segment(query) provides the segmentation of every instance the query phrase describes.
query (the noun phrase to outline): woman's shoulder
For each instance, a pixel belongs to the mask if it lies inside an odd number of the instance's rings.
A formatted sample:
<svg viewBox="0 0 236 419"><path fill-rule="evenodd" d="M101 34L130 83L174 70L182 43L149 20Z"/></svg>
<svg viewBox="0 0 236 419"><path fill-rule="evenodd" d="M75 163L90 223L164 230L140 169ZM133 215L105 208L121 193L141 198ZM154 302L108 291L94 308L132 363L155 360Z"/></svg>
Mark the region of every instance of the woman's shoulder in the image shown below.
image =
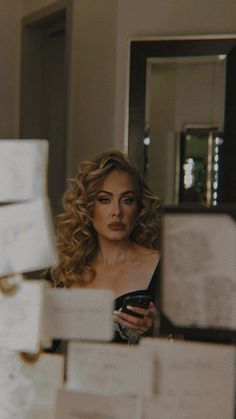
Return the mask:
<svg viewBox="0 0 236 419"><path fill-rule="evenodd" d="M149 260L151 264L153 262L157 264L160 259L160 251L156 249L147 248L147 247L140 245L136 244L136 250L138 257L147 259L148 260Z"/></svg>

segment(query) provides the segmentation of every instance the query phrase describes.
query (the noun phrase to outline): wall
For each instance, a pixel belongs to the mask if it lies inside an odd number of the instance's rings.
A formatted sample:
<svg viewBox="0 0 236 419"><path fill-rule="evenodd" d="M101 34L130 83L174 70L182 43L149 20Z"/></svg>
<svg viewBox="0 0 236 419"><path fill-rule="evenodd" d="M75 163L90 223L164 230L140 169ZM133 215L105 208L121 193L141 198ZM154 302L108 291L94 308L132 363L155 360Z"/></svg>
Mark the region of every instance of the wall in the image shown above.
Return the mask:
<svg viewBox="0 0 236 419"><path fill-rule="evenodd" d="M69 152L71 164L71 172L75 171L79 161L92 157L100 152L113 147L114 127L114 109L115 87L116 59L117 0L101 0L97 1L91 0L75 0L73 5L72 46L71 69L70 125L71 129L71 144Z"/></svg>
<svg viewBox="0 0 236 419"><path fill-rule="evenodd" d="M17 0L12 0L10 1L0 1L0 15L1 19L0 30L0 63L1 61L0 70L0 138L18 138L19 102L19 92L20 48L20 27L21 5L21 1Z"/></svg>
<svg viewBox="0 0 236 419"><path fill-rule="evenodd" d="M70 70L68 88L69 105L68 110L68 176L72 176L77 170L78 162L93 156L102 151L113 147L114 125L115 74L116 70L116 39L117 17L117 0L68 0L72 10L72 20L70 44L70 60L69 64ZM39 11L44 7L58 3L57 1L47 0L23 0L23 16L33 12Z"/></svg>
<svg viewBox="0 0 236 419"><path fill-rule="evenodd" d="M77 166L77 162L107 148L116 147L120 149L127 149L128 82L129 76L129 40L140 37L155 37L163 35L192 34L231 33L235 31L236 11L236 4L234 0L177 0L100 0L71 0L74 8L73 21L72 55L71 60L70 107L69 132L70 139L69 156L70 173L73 173ZM1 93L0 136L17 137L18 133L19 95L20 23L20 17L39 10L44 7L57 2L53 0L12 0L0 3L1 26L0 31L1 39L0 54L1 62L5 64L1 68Z"/></svg>
<svg viewBox="0 0 236 419"><path fill-rule="evenodd" d="M23 15L31 14L32 13L36 12L41 9L50 5L57 2L58 1L52 0L22 0L22 11Z"/></svg>

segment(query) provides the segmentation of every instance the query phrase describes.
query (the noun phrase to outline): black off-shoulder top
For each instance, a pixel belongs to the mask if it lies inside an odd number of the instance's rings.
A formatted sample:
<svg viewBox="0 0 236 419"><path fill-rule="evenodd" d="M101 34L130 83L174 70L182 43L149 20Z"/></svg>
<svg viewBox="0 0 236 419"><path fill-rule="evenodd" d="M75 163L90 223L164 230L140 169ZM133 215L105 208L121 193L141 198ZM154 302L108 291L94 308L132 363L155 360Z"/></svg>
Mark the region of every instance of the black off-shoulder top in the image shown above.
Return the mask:
<svg viewBox="0 0 236 419"><path fill-rule="evenodd" d="M154 303L156 304L157 300L157 291L159 287L160 277L160 262L158 262L149 284L148 288L144 289L138 290L124 294L120 296L115 299L115 309L118 310L122 307L125 297L130 296L134 296L140 294L149 295L151 296Z"/></svg>
<svg viewBox="0 0 236 419"><path fill-rule="evenodd" d="M115 310L119 310L122 306L125 298L128 296L134 296L139 294L150 295L155 305L158 306L158 300L159 300L158 296L158 292L160 285L160 262L158 262L154 272L147 288L138 290L132 292L126 293L116 298L114 301ZM123 338L122 330L119 330L116 326L115 331L115 335L113 341L113 342L120 343L128 343L128 341L124 336Z"/></svg>

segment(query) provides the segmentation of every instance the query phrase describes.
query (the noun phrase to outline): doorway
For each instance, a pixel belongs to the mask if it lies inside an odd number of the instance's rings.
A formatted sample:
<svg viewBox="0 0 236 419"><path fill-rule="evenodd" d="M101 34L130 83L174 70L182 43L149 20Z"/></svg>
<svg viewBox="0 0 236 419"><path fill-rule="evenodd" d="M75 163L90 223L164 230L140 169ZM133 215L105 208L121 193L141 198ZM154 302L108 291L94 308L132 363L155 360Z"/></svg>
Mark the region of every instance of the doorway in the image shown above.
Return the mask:
<svg viewBox="0 0 236 419"><path fill-rule="evenodd" d="M57 10L53 10L49 8L42 14L35 14L29 18L23 19L22 26L21 102L20 107L20 137L26 139L48 139L49 145L48 186L48 192L53 214L55 215L61 211L62 203L62 198L65 188L66 178L67 132L67 75L68 71L67 56L67 11L65 5Z"/></svg>

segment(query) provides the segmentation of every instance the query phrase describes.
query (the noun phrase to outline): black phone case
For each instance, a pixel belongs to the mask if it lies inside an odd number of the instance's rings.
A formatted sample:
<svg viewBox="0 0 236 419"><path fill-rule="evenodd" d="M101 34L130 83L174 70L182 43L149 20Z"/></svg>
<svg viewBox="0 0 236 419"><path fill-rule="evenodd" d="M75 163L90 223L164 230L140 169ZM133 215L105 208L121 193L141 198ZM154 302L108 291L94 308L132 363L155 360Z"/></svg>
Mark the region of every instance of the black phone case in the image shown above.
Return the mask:
<svg viewBox="0 0 236 419"><path fill-rule="evenodd" d="M130 310L127 307L128 305L133 306L144 308L148 308L149 305L151 301L151 297L147 295L139 295L135 296L127 296L124 301L123 304L122 309L121 311L139 318L143 318L143 315L140 314Z"/></svg>

